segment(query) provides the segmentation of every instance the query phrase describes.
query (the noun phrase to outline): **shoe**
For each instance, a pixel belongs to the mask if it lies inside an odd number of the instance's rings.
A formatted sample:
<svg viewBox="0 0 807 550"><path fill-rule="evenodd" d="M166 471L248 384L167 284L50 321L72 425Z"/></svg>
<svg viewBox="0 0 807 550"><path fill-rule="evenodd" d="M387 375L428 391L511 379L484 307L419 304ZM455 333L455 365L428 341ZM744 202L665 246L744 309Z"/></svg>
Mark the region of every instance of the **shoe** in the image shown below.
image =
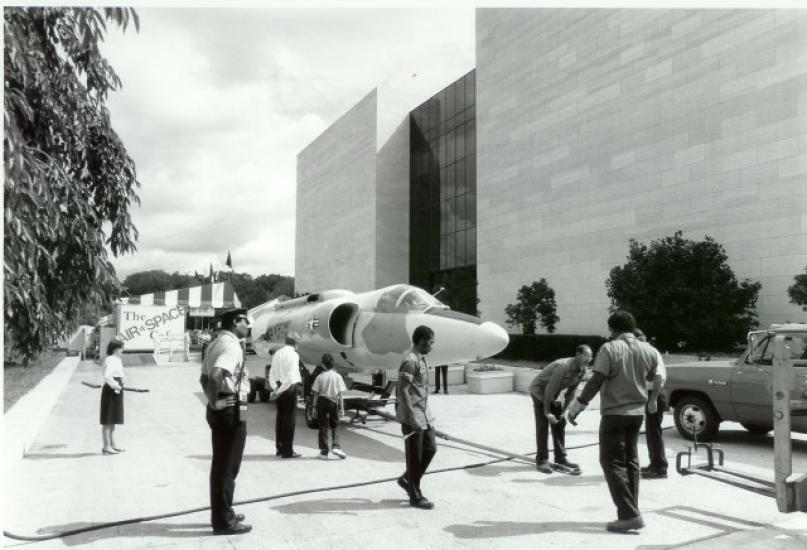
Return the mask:
<svg viewBox="0 0 807 550"><path fill-rule="evenodd" d="M640 473L643 475L647 472L654 470L655 469L650 466L640 467Z"/></svg>
<svg viewBox="0 0 807 550"><path fill-rule="evenodd" d="M434 504L422 495L419 499L410 499L410 506L417 508L430 510L434 508Z"/></svg>
<svg viewBox="0 0 807 550"><path fill-rule="evenodd" d="M234 517L234 522L236 523L240 523L245 520L245 515L243 514L235 514Z"/></svg>
<svg viewBox="0 0 807 550"><path fill-rule="evenodd" d="M413 498L411 490L408 481L405 477L401 476L401 477L397 478L397 484L406 492L410 499L410 501L414 499Z"/></svg>
<svg viewBox="0 0 807 550"><path fill-rule="evenodd" d="M326 453L319 453L317 457L319 459L324 460L328 460L328 454Z"/></svg>
<svg viewBox="0 0 807 550"><path fill-rule="evenodd" d="M282 454L280 450L277 450L276 452L276 456L278 457L282 456Z"/></svg>
<svg viewBox="0 0 807 550"><path fill-rule="evenodd" d="M117 454L119 453L115 450L106 448L102 448L102 454L105 455L112 455Z"/></svg>
<svg viewBox="0 0 807 550"><path fill-rule="evenodd" d="M125 452L125 449L119 448L113 446L112 449L117 452L120 453Z"/></svg>
<svg viewBox="0 0 807 550"><path fill-rule="evenodd" d="M440 392L439 388L438 390L433 391L433 394L439 394Z"/></svg>
<svg viewBox="0 0 807 550"><path fill-rule="evenodd" d="M249 533L252 529L252 526L246 524L236 523L232 525L222 528L213 528L213 535L237 535Z"/></svg>
<svg viewBox="0 0 807 550"><path fill-rule="evenodd" d="M641 471L641 477L644 479L664 479L668 477L666 470L658 469L648 469Z"/></svg>
<svg viewBox="0 0 807 550"><path fill-rule="evenodd" d="M541 461L536 463L536 470L539 472L547 474L551 474L553 471L548 461Z"/></svg>
<svg viewBox="0 0 807 550"><path fill-rule="evenodd" d="M294 452L288 455L281 455L281 458L287 459L292 458L300 458L302 455L298 453Z"/></svg>
<svg viewBox="0 0 807 550"><path fill-rule="evenodd" d="M339 448L332 448L332 453L338 457L340 459L346 459L347 457L346 453Z"/></svg>
<svg viewBox="0 0 807 550"><path fill-rule="evenodd" d="M645 525L641 516L637 516L627 520L617 520L610 522L606 525L606 529L612 532L625 533L632 530L638 530L644 527Z"/></svg>
<svg viewBox="0 0 807 550"><path fill-rule="evenodd" d="M563 466L567 468L575 470L579 470L580 466L577 464L570 462L564 457L560 460L556 460L555 463L561 466Z"/></svg>

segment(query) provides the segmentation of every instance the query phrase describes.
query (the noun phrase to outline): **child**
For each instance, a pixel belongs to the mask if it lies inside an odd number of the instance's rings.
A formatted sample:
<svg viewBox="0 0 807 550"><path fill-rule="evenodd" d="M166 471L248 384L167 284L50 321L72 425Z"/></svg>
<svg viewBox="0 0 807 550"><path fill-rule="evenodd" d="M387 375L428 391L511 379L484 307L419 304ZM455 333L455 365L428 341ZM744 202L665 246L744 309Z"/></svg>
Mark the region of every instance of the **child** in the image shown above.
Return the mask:
<svg viewBox="0 0 807 550"><path fill-rule="evenodd" d="M314 403L314 412L318 420L319 434L320 459L328 459L328 428L330 428L332 436L332 453L341 459L345 459L346 455L340 448L337 428L340 416L344 415L343 392L347 390L341 375L333 369L334 365L333 357L326 352L322 357L322 365L326 370L317 376L312 387Z"/></svg>

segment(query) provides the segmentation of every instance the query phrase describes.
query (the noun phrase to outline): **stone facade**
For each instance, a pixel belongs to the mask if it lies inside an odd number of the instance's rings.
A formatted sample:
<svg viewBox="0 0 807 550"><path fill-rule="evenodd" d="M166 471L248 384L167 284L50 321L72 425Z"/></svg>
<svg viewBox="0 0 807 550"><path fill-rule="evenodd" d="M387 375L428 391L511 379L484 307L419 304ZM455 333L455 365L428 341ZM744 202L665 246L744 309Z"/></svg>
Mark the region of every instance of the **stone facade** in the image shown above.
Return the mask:
<svg viewBox="0 0 807 550"><path fill-rule="evenodd" d="M408 281L409 225L409 132L408 115L396 126L385 127L379 114L379 95L375 89L298 154L295 271L295 292L311 292L339 288L360 292ZM385 112L383 119L396 115Z"/></svg>
<svg viewBox="0 0 807 550"><path fill-rule="evenodd" d="M485 318L504 324L504 309L520 287L544 276L557 293L559 332L604 333L609 303L604 284L612 267L625 263L630 238L645 242L683 231L685 238L700 240L707 234L724 246L736 276L760 281L763 286L757 306L761 325L806 318L800 308L788 303L786 289L807 262L807 12L767 10L481 9L477 11L477 265L480 310Z"/></svg>

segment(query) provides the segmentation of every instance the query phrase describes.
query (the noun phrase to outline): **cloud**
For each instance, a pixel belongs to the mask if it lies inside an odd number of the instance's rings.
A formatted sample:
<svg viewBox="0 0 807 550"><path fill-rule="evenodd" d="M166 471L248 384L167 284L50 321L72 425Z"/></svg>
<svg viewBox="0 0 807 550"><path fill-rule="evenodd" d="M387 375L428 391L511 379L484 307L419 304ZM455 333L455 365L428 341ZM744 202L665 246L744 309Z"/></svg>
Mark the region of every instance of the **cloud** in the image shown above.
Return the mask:
<svg viewBox="0 0 807 550"><path fill-rule="evenodd" d="M123 81L123 88L108 99L112 122L135 161L142 186L141 207L132 213L140 235L137 254L114 260L120 277L141 269L202 270L232 249L237 270L257 274L273 272L293 275L296 177L296 155L375 86L392 90L407 86L426 99L473 67L473 12L469 9L141 9L141 33L109 31L103 50Z"/></svg>

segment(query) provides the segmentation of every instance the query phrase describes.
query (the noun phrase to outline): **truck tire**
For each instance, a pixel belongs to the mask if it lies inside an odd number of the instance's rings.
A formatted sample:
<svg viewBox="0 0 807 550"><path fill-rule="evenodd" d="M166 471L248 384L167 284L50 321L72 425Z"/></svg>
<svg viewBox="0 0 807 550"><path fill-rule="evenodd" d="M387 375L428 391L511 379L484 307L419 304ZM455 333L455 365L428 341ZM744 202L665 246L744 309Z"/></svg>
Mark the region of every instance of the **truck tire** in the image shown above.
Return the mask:
<svg viewBox="0 0 807 550"><path fill-rule="evenodd" d="M313 397L309 395L305 400L305 422L308 428L313 429L318 429L318 423L317 419L314 415L314 406Z"/></svg>
<svg viewBox="0 0 807 550"><path fill-rule="evenodd" d="M711 441L717 433L721 421L708 399L695 395L686 395L678 400L675 406L674 419L677 430L684 438L692 440L696 437L698 441Z"/></svg>
<svg viewBox="0 0 807 550"><path fill-rule="evenodd" d="M757 435L765 435L769 433L773 428L769 426L760 425L754 424L740 423L746 430L752 434Z"/></svg>

